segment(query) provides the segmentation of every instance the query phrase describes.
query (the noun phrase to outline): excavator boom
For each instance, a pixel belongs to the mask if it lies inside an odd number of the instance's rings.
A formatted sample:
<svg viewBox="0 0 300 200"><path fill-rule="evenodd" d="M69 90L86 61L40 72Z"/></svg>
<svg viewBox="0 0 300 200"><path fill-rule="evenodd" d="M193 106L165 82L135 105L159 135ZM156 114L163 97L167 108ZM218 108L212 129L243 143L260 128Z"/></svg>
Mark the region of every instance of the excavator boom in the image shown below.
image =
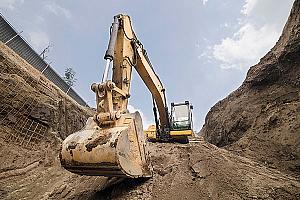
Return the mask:
<svg viewBox="0 0 300 200"><path fill-rule="evenodd" d="M191 130L190 121L185 115L184 109L176 109L181 112L173 112L177 117L170 118L166 101L165 90L161 82L155 73L145 49L134 33L129 16L125 15L116 15L112 24L108 48L104 57L106 64L101 83L96 83L92 84L91 89L96 93L96 100L97 112L94 116L89 118L85 127L81 130L68 136L63 142L60 155L61 165L66 169L74 173L85 175L95 175L125 177L135 178L140 177L152 177L152 169L147 148L147 144L142 125L142 121L139 113L129 113L127 108L131 82L132 68L136 70L147 87L152 94L155 113L156 113L156 106L160 117L155 114L156 128L156 134L163 138L170 138L173 132L174 137L183 137L186 139ZM112 72L112 80L108 78L111 63L113 63ZM178 128L172 131L172 127ZM187 133L186 127L189 129Z"/></svg>
<svg viewBox="0 0 300 200"><path fill-rule="evenodd" d="M127 109L132 72L132 68L135 68L150 91L156 102L160 116L161 127L167 127L169 123L166 101L164 94L164 89L158 77L155 73L147 56L146 52L134 33L129 16L125 15L116 15L112 24L109 45L104 57L107 61L101 83L96 83L92 84L91 88L96 94L97 113L87 121L86 126L81 130L68 136L63 142L60 155L61 165L66 169L74 173L86 175L92 175L113 176L137 178L138 177L150 177L152 174L146 140L143 130L141 117L139 113L128 113ZM108 80L108 75L111 62L113 65L112 80Z"/></svg>

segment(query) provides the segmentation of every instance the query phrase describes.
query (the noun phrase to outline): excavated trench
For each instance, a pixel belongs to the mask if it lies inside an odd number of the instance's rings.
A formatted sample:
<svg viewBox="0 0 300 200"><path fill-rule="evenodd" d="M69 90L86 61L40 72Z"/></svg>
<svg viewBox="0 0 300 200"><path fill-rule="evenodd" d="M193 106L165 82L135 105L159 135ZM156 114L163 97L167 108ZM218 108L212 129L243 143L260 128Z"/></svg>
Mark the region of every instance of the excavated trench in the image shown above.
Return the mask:
<svg viewBox="0 0 300 200"><path fill-rule="evenodd" d="M246 80L239 89L214 106L207 115L205 125L201 132L204 137L197 142L187 144L169 143L149 143L150 158L153 166L153 177L149 179L122 179L91 176L81 176L68 172L61 167L58 156L62 140L71 133L81 129L89 116L93 115L94 110L80 106L49 81L40 73L6 46L0 42L0 199L88 199L92 200L105 199L263 199L300 199L299 158L299 88L300 22L300 1L296 0L286 26L280 39L276 45L259 64L251 68ZM267 103L260 103L264 98ZM212 144L219 145L222 149ZM255 111L259 107L261 111Z"/></svg>
<svg viewBox="0 0 300 200"><path fill-rule="evenodd" d="M154 173L151 179L132 179L120 180L113 178L81 176L70 173L61 167L58 156L62 139L72 132L82 128L87 117L92 115L94 111L79 106L66 96L52 84L52 93L46 93L44 88L40 88L38 83L43 77L12 51L4 45L0 43L0 53L3 58L0 63L1 71L1 100L0 159L0 199L7 199L253 199L257 198L266 199L299 199L300 184L298 178L270 168L249 159L241 157L203 141L188 144L168 143L150 143L149 147ZM27 124L35 124L34 128ZM14 90L15 86L18 86L18 90Z"/></svg>

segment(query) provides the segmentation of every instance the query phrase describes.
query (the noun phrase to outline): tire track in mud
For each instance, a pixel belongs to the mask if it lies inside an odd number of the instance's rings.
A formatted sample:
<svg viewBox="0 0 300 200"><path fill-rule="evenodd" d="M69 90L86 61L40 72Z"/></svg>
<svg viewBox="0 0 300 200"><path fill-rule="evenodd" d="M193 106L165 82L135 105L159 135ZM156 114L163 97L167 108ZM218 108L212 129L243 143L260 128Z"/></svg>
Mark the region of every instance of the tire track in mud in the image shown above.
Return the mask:
<svg viewBox="0 0 300 200"><path fill-rule="evenodd" d="M36 161L36 162L30 164L25 167L21 168L14 169L10 169L4 172L0 173L0 179L2 179L9 178L9 177L22 175L32 170L37 167L39 167L37 166L41 163L40 161Z"/></svg>

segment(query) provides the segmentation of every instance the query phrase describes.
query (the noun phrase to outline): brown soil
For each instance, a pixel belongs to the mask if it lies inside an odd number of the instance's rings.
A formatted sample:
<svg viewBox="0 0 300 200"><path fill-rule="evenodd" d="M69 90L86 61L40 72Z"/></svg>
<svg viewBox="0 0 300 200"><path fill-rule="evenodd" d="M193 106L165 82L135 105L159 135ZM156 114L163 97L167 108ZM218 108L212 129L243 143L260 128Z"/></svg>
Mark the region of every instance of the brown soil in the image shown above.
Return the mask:
<svg viewBox="0 0 300 200"><path fill-rule="evenodd" d="M154 143L150 143L151 161L154 171L153 178L146 180L129 180L122 182L116 186L107 189L96 194L93 199L171 199L226 199L230 200L235 199L295 199L300 198L300 184L299 180L273 169L269 169L264 166L245 158L237 156L225 150L220 149L213 145L207 143L202 140L198 143L180 144L166 143L168 144Z"/></svg>
<svg viewBox="0 0 300 200"><path fill-rule="evenodd" d="M1 42L0 47L0 139L0 199L84 199L89 197L105 186L109 185L110 181L106 178L102 177L85 177L72 174L61 168L58 158L58 155L62 140L71 133L78 130L83 127L87 118L95 112L91 109L82 107L67 96L57 87L47 80L44 76L2 43Z"/></svg>
<svg viewBox="0 0 300 200"><path fill-rule="evenodd" d="M269 167L278 169L296 175L300 175L300 68L300 1L296 0L282 34L279 40L267 55L262 58L258 64L252 67L248 72L246 79L241 86L227 97L212 107L206 117L205 124L201 131L206 141L229 150L239 155L250 158L264 164Z"/></svg>

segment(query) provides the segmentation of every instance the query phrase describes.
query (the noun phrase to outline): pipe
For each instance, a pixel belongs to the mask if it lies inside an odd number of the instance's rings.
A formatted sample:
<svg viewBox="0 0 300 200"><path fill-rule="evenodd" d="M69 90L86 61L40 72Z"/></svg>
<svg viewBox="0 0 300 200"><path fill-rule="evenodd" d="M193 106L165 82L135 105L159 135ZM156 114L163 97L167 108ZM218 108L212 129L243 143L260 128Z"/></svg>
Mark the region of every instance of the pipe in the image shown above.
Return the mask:
<svg viewBox="0 0 300 200"><path fill-rule="evenodd" d="M113 60L114 56L114 50L117 38L117 35L119 27L119 21L118 17L120 16L114 16L114 22L112 23L111 30L110 38L107 50L104 56L104 59L108 59Z"/></svg>
<svg viewBox="0 0 300 200"><path fill-rule="evenodd" d="M4 43L6 45L15 38L20 35L23 31L22 31L18 33L11 38L7 41Z"/></svg>
<svg viewBox="0 0 300 200"><path fill-rule="evenodd" d="M101 80L102 83L106 81L108 76L110 65L111 60L110 59L106 59L106 63L104 72L102 78L102 82Z"/></svg>
<svg viewBox="0 0 300 200"><path fill-rule="evenodd" d="M105 69L102 78L102 83L106 81L109 73L110 66L110 62L113 61L114 55L114 50L117 38L118 28L119 30L119 21L118 17L120 16L114 16L114 22L112 23L110 37L108 47L104 56L104 58L106 61Z"/></svg>
<svg viewBox="0 0 300 200"><path fill-rule="evenodd" d="M153 105L153 110L155 122L156 128L156 134L160 134L159 123L158 119L156 106L155 101L153 96L152 95Z"/></svg>

